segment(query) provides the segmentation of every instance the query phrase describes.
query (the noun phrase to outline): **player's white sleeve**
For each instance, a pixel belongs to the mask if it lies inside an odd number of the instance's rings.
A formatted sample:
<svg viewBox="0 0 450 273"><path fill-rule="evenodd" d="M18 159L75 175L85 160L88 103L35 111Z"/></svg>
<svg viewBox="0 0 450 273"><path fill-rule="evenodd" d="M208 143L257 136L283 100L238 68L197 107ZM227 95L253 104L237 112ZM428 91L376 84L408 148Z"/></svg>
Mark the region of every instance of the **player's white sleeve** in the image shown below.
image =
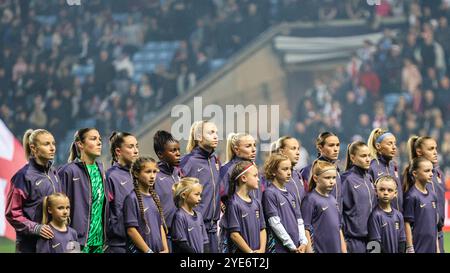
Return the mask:
<svg viewBox="0 0 450 273"><path fill-rule="evenodd" d="M283 245L290 249L290 250L295 251L296 247L294 243L285 229L281 222L280 218L277 216L273 216L268 219L268 222L270 226L274 232L277 237L282 241Z"/></svg>
<svg viewBox="0 0 450 273"><path fill-rule="evenodd" d="M300 243L304 245L307 245L308 243L308 238L307 240L304 224L303 219L299 218L301 219L297 219L299 233Z"/></svg>

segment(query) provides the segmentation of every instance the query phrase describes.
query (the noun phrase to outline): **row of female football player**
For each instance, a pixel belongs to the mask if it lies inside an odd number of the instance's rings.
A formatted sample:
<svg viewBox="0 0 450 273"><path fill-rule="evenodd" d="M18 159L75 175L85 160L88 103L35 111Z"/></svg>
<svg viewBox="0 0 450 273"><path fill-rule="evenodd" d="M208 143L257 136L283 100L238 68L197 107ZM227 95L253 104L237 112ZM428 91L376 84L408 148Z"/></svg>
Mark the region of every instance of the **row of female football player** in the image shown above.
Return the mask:
<svg viewBox="0 0 450 273"><path fill-rule="evenodd" d="M360 141L350 144L347 149L345 171L341 171L336 164L340 148L339 137L329 132L321 133L315 142L319 157L310 165L299 171L293 168L299 160L299 141L286 135L273 144L273 150L261 168L255 166L256 150L255 138L245 133L230 134L227 140L226 163L222 166L214 152L219 142L216 124L206 121L198 121L192 125L185 155L181 156L179 143L169 132L159 131L154 135L154 150L159 160L140 155L136 137L126 132L114 132L109 139L112 165L105 173L99 160L103 141L95 128L78 129L72 144L68 163L56 169L52 164L55 153L55 141L51 133L43 129L29 130L24 135L24 145L29 162L12 177L7 202L6 217L17 233L16 252L153 253L181 252L186 253L222 252L233 253L346 253L383 252L388 253L443 252L443 236L445 180L437 164L437 142L429 136L411 137L409 141L410 162L400 178L397 166L393 159L396 155L396 138L391 132L378 128L372 131L367 144Z"/></svg>

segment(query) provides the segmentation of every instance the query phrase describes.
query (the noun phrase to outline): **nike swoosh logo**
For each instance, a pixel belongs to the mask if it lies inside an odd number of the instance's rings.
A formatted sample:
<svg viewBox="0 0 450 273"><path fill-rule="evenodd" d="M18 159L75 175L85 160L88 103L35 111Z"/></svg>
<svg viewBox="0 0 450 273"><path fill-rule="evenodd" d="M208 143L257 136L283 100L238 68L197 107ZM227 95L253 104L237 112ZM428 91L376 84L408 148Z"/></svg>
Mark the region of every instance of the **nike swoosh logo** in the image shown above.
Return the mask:
<svg viewBox="0 0 450 273"><path fill-rule="evenodd" d="M192 228L188 228L188 232L192 231L194 228L195 227L190 227Z"/></svg>
<svg viewBox="0 0 450 273"><path fill-rule="evenodd" d="M199 168L198 171L199 172L203 170L205 168Z"/></svg>
<svg viewBox="0 0 450 273"><path fill-rule="evenodd" d="M81 179L79 178L73 178L73 181L77 181Z"/></svg>
<svg viewBox="0 0 450 273"><path fill-rule="evenodd" d="M42 179L40 180L37 182L36 181L36 186L38 186L44 181Z"/></svg>
<svg viewBox="0 0 450 273"><path fill-rule="evenodd" d="M324 211L328 209L328 205L327 207L322 207L322 211Z"/></svg>
<svg viewBox="0 0 450 273"><path fill-rule="evenodd" d="M383 226L381 227L386 227L387 225L387 223L385 223L381 225Z"/></svg>
<svg viewBox="0 0 450 273"><path fill-rule="evenodd" d="M280 206L286 205L284 204L287 202L284 202L280 203Z"/></svg>
<svg viewBox="0 0 450 273"><path fill-rule="evenodd" d="M362 185L354 185L354 188L357 189Z"/></svg>
<svg viewBox="0 0 450 273"><path fill-rule="evenodd" d="M59 246L61 244L59 243L55 245L52 245L52 248L55 248Z"/></svg>
<svg viewBox="0 0 450 273"><path fill-rule="evenodd" d="M242 218L244 218L248 216L248 213L244 214L243 213Z"/></svg>
<svg viewBox="0 0 450 273"><path fill-rule="evenodd" d="M162 181L163 180L168 177L160 177L159 179Z"/></svg>
<svg viewBox="0 0 450 273"><path fill-rule="evenodd" d="M148 206L147 208L144 208L144 213L148 210Z"/></svg>
<svg viewBox="0 0 450 273"><path fill-rule="evenodd" d="M420 208L422 208L426 206L426 204L420 204Z"/></svg>
<svg viewBox="0 0 450 273"><path fill-rule="evenodd" d="M126 184L128 181L122 181L124 182L120 182L120 183L122 186Z"/></svg>

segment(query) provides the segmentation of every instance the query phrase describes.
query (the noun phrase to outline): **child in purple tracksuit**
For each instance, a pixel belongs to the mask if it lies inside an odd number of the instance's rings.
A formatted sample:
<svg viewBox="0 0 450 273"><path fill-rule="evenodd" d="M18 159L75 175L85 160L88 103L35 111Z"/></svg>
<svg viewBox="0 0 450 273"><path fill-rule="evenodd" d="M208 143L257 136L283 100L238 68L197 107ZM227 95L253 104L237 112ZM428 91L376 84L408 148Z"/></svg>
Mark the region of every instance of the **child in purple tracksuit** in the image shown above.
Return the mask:
<svg viewBox="0 0 450 273"><path fill-rule="evenodd" d="M433 174L432 183L427 183L427 187L433 192L437 195L437 206L439 215L438 228L439 233L438 234L440 253L444 253L444 237L442 229L444 225L445 215L445 201L446 203L445 195L446 189L445 178L444 173L440 170L439 165L438 159L437 144L435 139L429 136L424 136L420 137L416 136L412 136L408 141L407 147L410 156L410 160L420 156L424 157L429 160L433 163Z"/></svg>
<svg viewBox="0 0 450 273"><path fill-rule="evenodd" d="M127 234L127 253L168 253L169 251L166 237L167 229L163 215L163 211L160 204L159 198L154 188L156 175L159 170L156 162L153 158L147 157L139 157L132 165L130 170L133 176L134 189L125 199L123 208L124 222Z"/></svg>
<svg viewBox="0 0 450 273"><path fill-rule="evenodd" d="M202 186L197 178L185 177L173 185L173 190L174 202L178 208L173 218L172 225L172 231L173 249L175 253L208 253L209 251L208 237L203 220L202 214L194 209L201 201Z"/></svg>
<svg viewBox="0 0 450 273"><path fill-rule="evenodd" d="M316 139L316 148L318 151L318 160L326 161L332 163L336 165L337 173L336 183L331 193L336 199L339 206L339 210L342 214L343 200L342 188L343 186L342 179L340 174L340 170L336 163L338 159L340 148L340 141L338 137L334 133L330 132L322 132ZM307 181L309 181L312 164L310 164L302 169L300 172L304 182L305 182L305 189L308 189Z"/></svg>
<svg viewBox="0 0 450 273"><path fill-rule="evenodd" d="M215 124L207 121L198 121L192 125L188 144L186 150L190 153L182 157L180 164L183 174L187 177L194 177L198 178L203 187L203 193L202 200L198 207L204 218L205 227L209 237L209 249L211 253L219 253L217 231L217 224L220 214L220 191L219 176L220 162L214 154L214 151L218 144L218 139L217 128Z"/></svg>
<svg viewBox="0 0 450 273"><path fill-rule="evenodd" d="M330 194L336 182L337 172L334 164L321 160L317 160L313 163L311 171L312 175L309 183L310 191L304 199L302 203L301 210L304 221L308 243L307 253L346 253L347 251L342 229L342 219L336 199Z"/></svg>
<svg viewBox="0 0 450 273"><path fill-rule="evenodd" d="M110 212L109 212L107 236L108 240L107 244L108 246L107 253L126 253L126 233L123 218L123 206L125 197L133 190L133 180L130 171L131 164L138 158L139 154L138 144L136 138L132 134L124 132L113 132L110 138L110 149L112 161L112 166L106 173L106 179L110 194L109 206Z"/></svg>
<svg viewBox="0 0 450 273"><path fill-rule="evenodd" d="M308 242L306 236L301 212L296 207L300 205L294 195L287 191L285 184L290 180L291 172L291 163L287 156L279 154L272 154L265 163L264 169L265 177L272 182L263 193L263 203L264 213L269 227L267 245L267 252L272 253L286 253L290 252L297 253L305 253Z"/></svg>
<svg viewBox="0 0 450 273"><path fill-rule="evenodd" d="M160 161L158 163L159 172L157 174L155 185L155 189L160 199L164 214L165 220L169 229L168 238L169 249L172 250L171 241L171 228L174 215L177 209L174 202L172 188L174 184L180 180L181 174L179 166L181 154L180 153L180 144L169 132L163 131L157 131L154 136L154 150Z"/></svg>
<svg viewBox="0 0 450 273"><path fill-rule="evenodd" d="M372 181L376 181L377 177L389 175L393 177L397 184L398 195L392 200L392 207L402 212L403 208L403 195L404 195L401 182L402 181L398 173L398 167L396 163L393 159L397 153L396 138L393 134L386 130L379 128L375 128L371 133L369 137L368 144L372 159L369 170L369 174L372 178Z"/></svg>
<svg viewBox="0 0 450 273"><path fill-rule="evenodd" d="M432 191L428 189L427 184L432 182L433 172L433 164L427 159L423 157L416 157L410 163L403 173L405 198L404 207L404 215L406 239L406 253L439 253L438 230L438 221L437 198L436 194Z"/></svg>
<svg viewBox="0 0 450 273"><path fill-rule="evenodd" d="M343 210L344 234L347 245L347 249L349 253L366 253L366 249L368 230L367 225L369 216L376 205L376 199L375 190L370 175L367 173L370 165L370 154L367 146L364 142L358 141L349 145L347 152L346 172L342 175L343 189Z"/></svg>
<svg viewBox="0 0 450 273"><path fill-rule="evenodd" d="M42 223L49 226L54 234L54 238L48 239L40 238L37 243L37 253L75 253L80 251L80 247L77 239L77 232L69 226L70 218L69 219L70 211L70 202L67 196L62 193L54 193L44 198L43 205L43 219Z"/></svg>
<svg viewBox="0 0 450 273"><path fill-rule="evenodd" d="M56 171L52 166L56 148L54 138L51 133L43 129L30 130L26 131L23 138L23 145L28 163L18 171L11 179L11 186L7 196L5 214L6 219L16 231L16 252L25 253L32 253L36 252L36 243L39 237L47 239L52 238L54 234L49 226L40 224L42 220L42 201L45 196L61 191L61 186Z"/></svg>
<svg viewBox="0 0 450 273"><path fill-rule="evenodd" d="M391 202L397 193L397 185L395 179L390 176L382 176L377 179L375 183L378 200L378 205L372 212L369 218L368 225L368 238L369 242L376 242L380 245L379 249L381 253L405 253L406 241L403 217L402 213L391 206Z"/></svg>
<svg viewBox="0 0 450 273"><path fill-rule="evenodd" d="M71 221L70 226L77 231L78 237L83 253L103 253L104 248L106 241L106 234L109 211L109 204L107 201L108 191L102 163L95 161L101 154L102 143L100 135L97 129L93 128L85 128L77 131L71 147L71 152L69 158L69 163L60 168L58 173L62 186L62 191L68 196L71 203Z"/></svg>
<svg viewBox="0 0 450 273"><path fill-rule="evenodd" d="M265 222L261 203L258 199L251 196L251 192L258 189L259 183L258 171L256 165L250 161L240 161L233 169L230 179L229 198L225 214L227 221L227 233L229 237L228 246L229 253L264 253L266 245L266 237Z"/></svg>

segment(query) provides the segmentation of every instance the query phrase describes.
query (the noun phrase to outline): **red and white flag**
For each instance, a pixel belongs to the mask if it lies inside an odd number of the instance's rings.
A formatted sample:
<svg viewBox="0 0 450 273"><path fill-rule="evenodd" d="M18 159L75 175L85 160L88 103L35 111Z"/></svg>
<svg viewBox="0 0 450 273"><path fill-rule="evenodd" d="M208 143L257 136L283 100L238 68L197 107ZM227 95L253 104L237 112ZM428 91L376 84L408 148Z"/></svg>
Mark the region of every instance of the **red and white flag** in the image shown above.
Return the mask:
<svg viewBox="0 0 450 273"><path fill-rule="evenodd" d="M6 237L12 240L16 239L14 230L5 219L6 198L10 185L10 181L13 175L22 167L27 163L22 145L14 136L1 119L0 120L0 237Z"/></svg>

